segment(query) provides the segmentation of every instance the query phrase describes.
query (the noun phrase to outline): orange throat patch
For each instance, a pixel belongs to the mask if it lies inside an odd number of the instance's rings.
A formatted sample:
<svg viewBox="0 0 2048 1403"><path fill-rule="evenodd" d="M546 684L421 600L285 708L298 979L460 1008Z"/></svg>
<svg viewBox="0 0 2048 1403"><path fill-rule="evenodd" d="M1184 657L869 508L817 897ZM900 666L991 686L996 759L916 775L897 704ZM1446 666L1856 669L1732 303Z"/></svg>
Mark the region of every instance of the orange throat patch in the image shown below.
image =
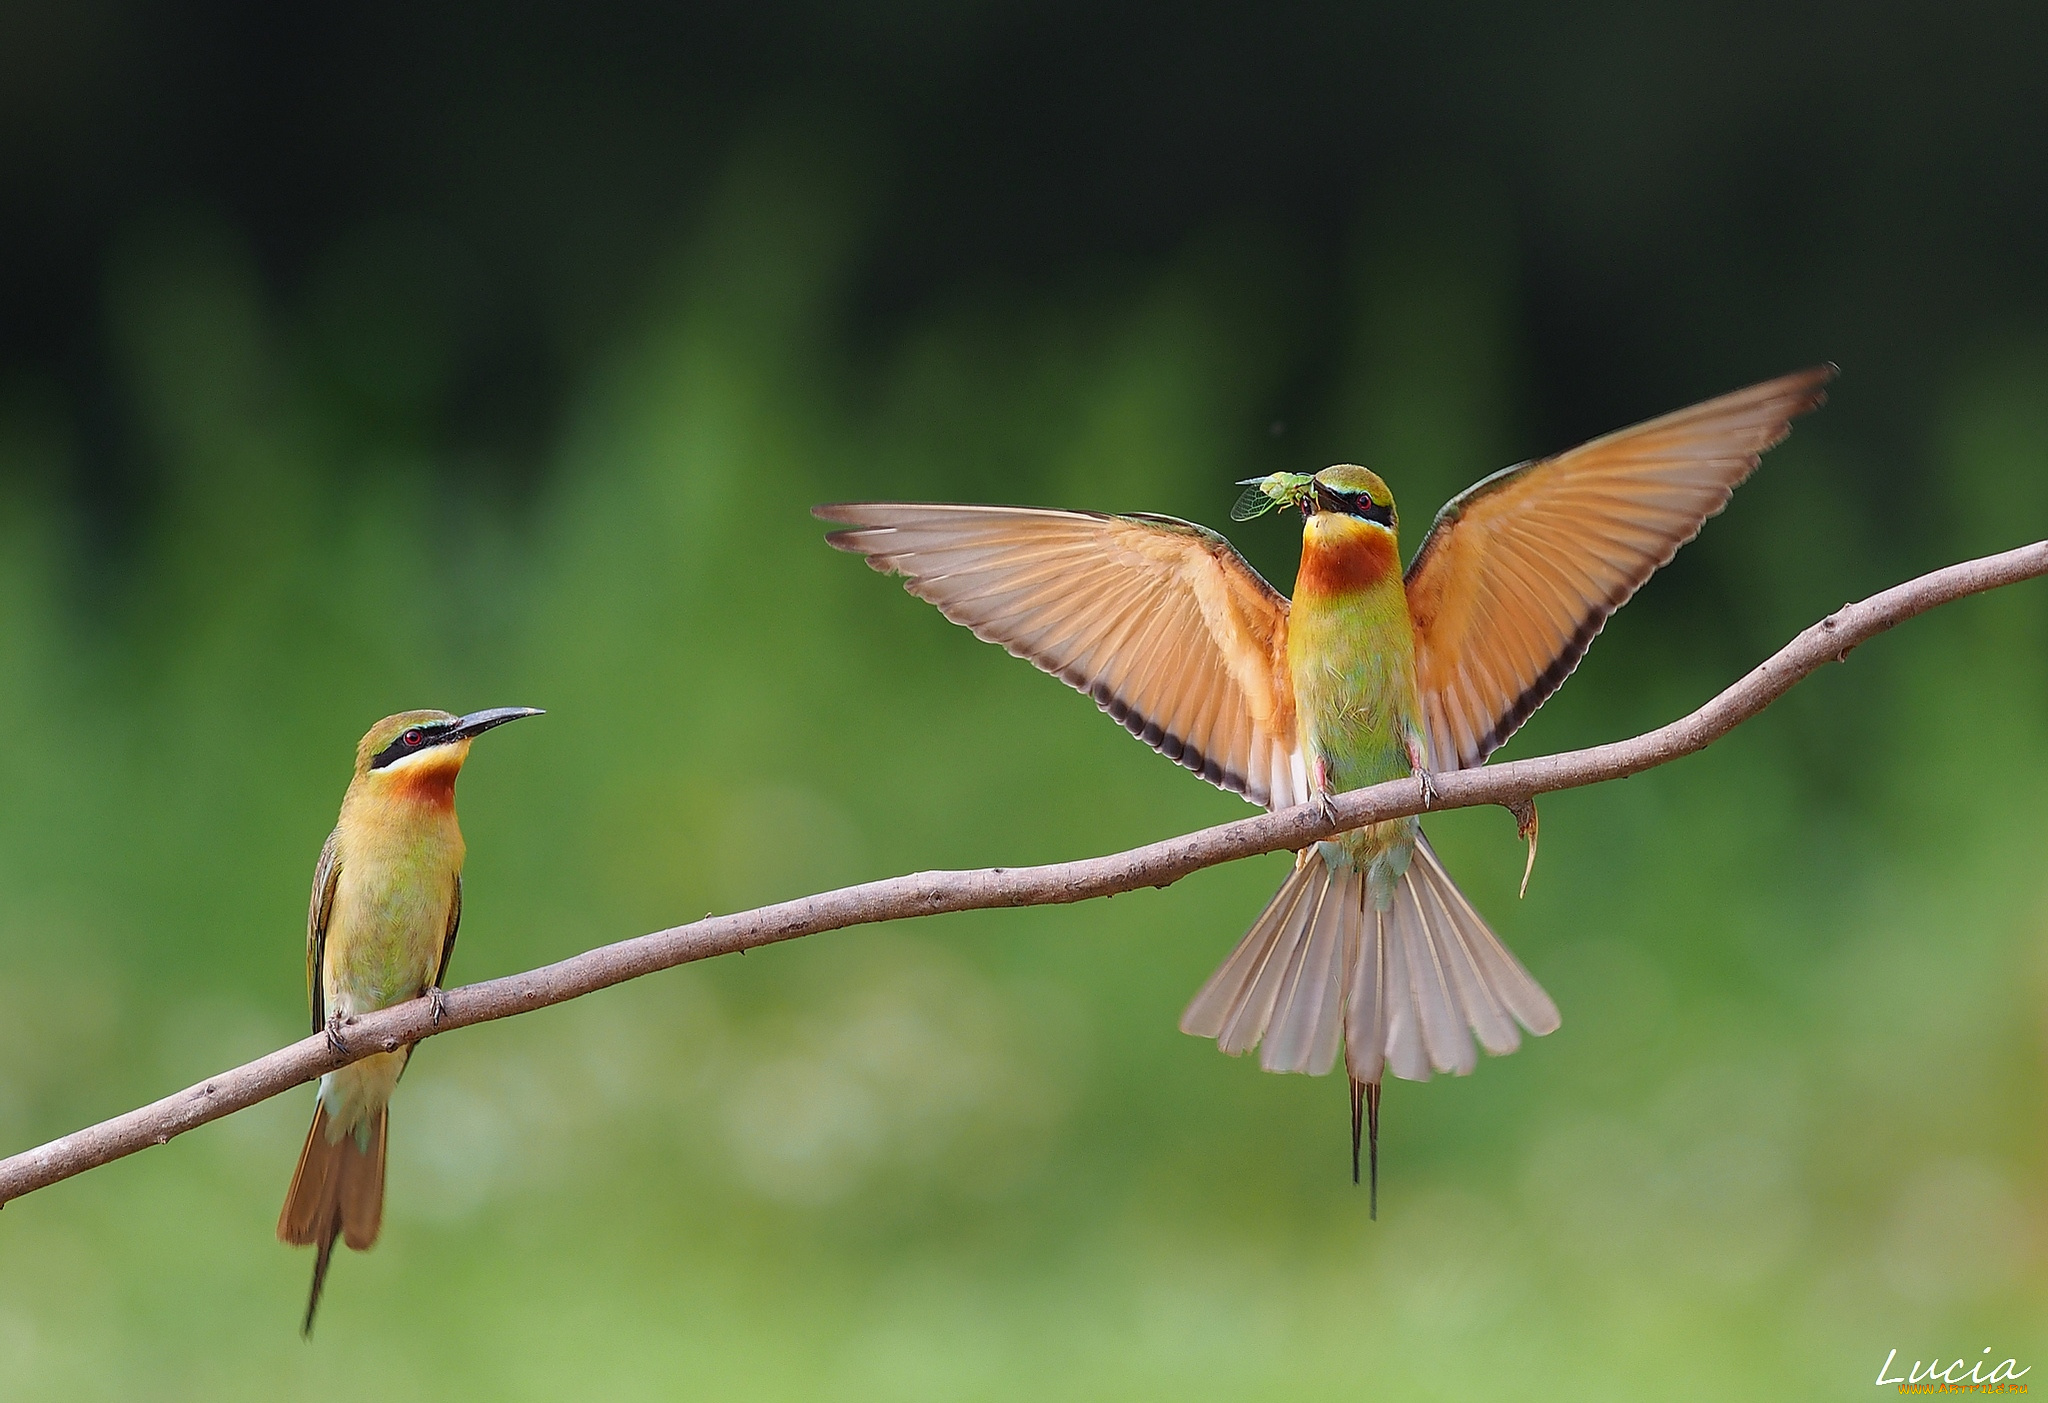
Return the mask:
<svg viewBox="0 0 2048 1403"><path fill-rule="evenodd" d="M1362 592L1382 584L1391 576L1398 576L1398 555L1394 534L1379 525L1331 513L1319 513L1304 524L1303 550L1294 594L1328 596Z"/></svg>
<svg viewBox="0 0 2048 1403"><path fill-rule="evenodd" d="M408 760L385 775L383 791L393 800L440 808L453 806L455 785L467 750L466 742L444 747L449 753L444 757L433 752Z"/></svg>

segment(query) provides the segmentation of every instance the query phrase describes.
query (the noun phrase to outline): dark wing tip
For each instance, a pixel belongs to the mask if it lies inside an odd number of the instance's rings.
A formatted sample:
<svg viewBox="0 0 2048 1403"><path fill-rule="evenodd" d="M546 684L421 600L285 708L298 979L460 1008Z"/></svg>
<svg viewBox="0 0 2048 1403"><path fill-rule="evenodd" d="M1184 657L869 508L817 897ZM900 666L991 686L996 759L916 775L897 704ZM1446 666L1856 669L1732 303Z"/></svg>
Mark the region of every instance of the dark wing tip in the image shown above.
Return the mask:
<svg viewBox="0 0 2048 1403"><path fill-rule="evenodd" d="M1756 388L1774 390L1784 394L1787 398L1772 400L1776 407L1775 424L1767 441L1761 444L1751 456L1750 471L1754 471L1764 453L1775 447L1789 436L1793 421L1825 405L1828 398L1826 386L1839 375L1839 368L1833 361L1823 363L1764 382Z"/></svg>
<svg viewBox="0 0 2048 1403"><path fill-rule="evenodd" d="M1839 377L1842 372L1839 364L1830 360L1819 363L1800 373L1816 391L1822 391L1825 386Z"/></svg>
<svg viewBox="0 0 2048 1403"><path fill-rule="evenodd" d="M1786 412L1787 419L1795 418L1817 409L1827 402L1827 386L1840 375L1840 368L1835 362L1828 361L1782 377L1780 381L1795 391L1796 401Z"/></svg>

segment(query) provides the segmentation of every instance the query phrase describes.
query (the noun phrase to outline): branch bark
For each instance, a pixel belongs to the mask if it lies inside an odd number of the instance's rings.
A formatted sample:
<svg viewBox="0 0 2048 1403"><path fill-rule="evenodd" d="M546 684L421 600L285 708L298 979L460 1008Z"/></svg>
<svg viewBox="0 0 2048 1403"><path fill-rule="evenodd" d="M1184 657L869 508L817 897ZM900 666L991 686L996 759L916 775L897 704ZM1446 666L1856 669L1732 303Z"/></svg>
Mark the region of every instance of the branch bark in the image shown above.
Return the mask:
<svg viewBox="0 0 2048 1403"><path fill-rule="evenodd" d="M601 947L535 970L448 991L438 1025L424 998L355 1019L343 1027L348 1053L337 1054L320 1033L144 1106L0 1161L0 1204L131 1154L293 1088L355 1059L449 1031L546 1007L677 965L861 924L976 909L1069 903L1173 882L1203 868L1257 854L1294 849L1362 824L1425 811L1420 783L1405 778L1340 795L1328 820L1309 804L1198 831L1111 855L1036 867L927 872L871 882L738 913L705 919ZM1920 613L1970 595L2048 574L2048 540L1937 570L1845 607L1818 622L1701 708L1659 729L1604 746L1435 775L1435 810L1494 804L1520 807L1542 794L1629 776L1700 750L1758 712L1825 663L1842 660L1860 643Z"/></svg>

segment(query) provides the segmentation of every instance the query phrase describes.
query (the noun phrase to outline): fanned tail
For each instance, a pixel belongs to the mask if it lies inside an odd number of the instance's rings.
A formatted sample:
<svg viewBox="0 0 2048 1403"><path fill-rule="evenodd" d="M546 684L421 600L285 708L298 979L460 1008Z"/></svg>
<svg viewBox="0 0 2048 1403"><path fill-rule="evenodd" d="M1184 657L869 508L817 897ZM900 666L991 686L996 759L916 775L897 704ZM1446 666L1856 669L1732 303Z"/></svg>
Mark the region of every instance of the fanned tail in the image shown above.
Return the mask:
<svg viewBox="0 0 2048 1403"><path fill-rule="evenodd" d="M1493 1056L1515 1051L1521 1039L1516 1024L1540 1037L1561 1023L1554 1002L1503 945L1453 883L1425 839L1418 837L1411 860L1385 911L1370 907L1362 872L1329 868L1318 849L1309 849L1242 941L1191 1002L1179 1023L1184 1032L1213 1038L1232 1056L1261 1046L1261 1066L1270 1071L1319 1074L1332 1070L1341 1041L1351 1077L1364 1084L1379 1083L1387 1070L1404 1079L1427 1080L1433 1070L1466 1075L1477 1065L1472 1036Z"/></svg>
<svg viewBox="0 0 2048 1403"><path fill-rule="evenodd" d="M1352 1076L1363 1082L1378 1082L1386 1069L1402 1079L1427 1080L1433 1070L1468 1075L1478 1063L1472 1037L1491 1055L1507 1055L1520 1047L1520 1027L1541 1037L1561 1025L1555 1003L1503 945L1448 876L1425 838L1418 837L1410 863L1349 975L1346 1004L1347 1059Z"/></svg>
<svg viewBox="0 0 2048 1403"><path fill-rule="evenodd" d="M1184 1033L1215 1038L1223 1051L1237 1056L1259 1046L1261 1066L1270 1071L1321 1074L1332 1070L1341 1044L1354 1090L1354 1178L1359 1129L1371 1128L1376 1189L1378 1087L1387 1072L1404 1079L1427 1080L1433 1070L1467 1075L1478 1063L1473 1038L1493 1056L1516 1051L1522 1028L1540 1037L1560 1026L1556 1005L1499 940L1451 880L1425 839L1418 835L1410 862L1385 911L1371 907L1363 872L1329 867L1319 847L1302 852L1292 873L1237 947L1190 1003L1179 1024Z"/></svg>
<svg viewBox="0 0 2048 1403"><path fill-rule="evenodd" d="M277 1236L291 1245L315 1245L318 1251L301 1333L309 1338L337 1236L353 1250L367 1250L376 1240L381 1227L389 1108L378 1109L366 1137L335 1129L324 1100L319 1102L278 1223Z"/></svg>
<svg viewBox="0 0 2048 1403"><path fill-rule="evenodd" d="M1346 972L1355 961L1364 930L1369 925L1363 876L1355 871L1332 871L1314 848L1299 856L1295 869L1237 947L1188 1006L1179 1024L1184 1033L1215 1038L1224 1052L1237 1056L1262 1045L1260 1064L1268 1071L1322 1074L1332 1069L1344 1034L1342 1002Z"/></svg>

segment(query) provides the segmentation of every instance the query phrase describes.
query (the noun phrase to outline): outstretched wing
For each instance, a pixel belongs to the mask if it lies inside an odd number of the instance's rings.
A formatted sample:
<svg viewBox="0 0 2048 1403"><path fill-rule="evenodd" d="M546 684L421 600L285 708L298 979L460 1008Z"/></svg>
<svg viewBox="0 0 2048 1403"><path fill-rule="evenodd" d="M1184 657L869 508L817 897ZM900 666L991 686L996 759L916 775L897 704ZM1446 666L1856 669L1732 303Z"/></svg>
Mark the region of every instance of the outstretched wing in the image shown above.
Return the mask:
<svg viewBox="0 0 2048 1403"><path fill-rule="evenodd" d="M1775 379L1604 436L1558 456L1509 468L1474 485L1444 507L1406 573L1406 592L1415 632L1417 678L1434 764L1440 770L1477 766L1515 731L1573 670L1606 620L1725 503L1767 450L1786 436L1792 419L1819 406L1836 367L1825 365Z"/></svg>
<svg viewBox="0 0 2048 1403"><path fill-rule="evenodd" d="M317 1033L324 1028L326 1021L323 970L325 942L340 870L337 828L324 842L314 874L309 905L307 940L307 977L312 1029Z"/></svg>
<svg viewBox="0 0 2048 1403"><path fill-rule="evenodd" d="M1177 519L1007 507L900 503L821 505L813 515L849 526L827 536L833 546L866 556L875 569L904 576L908 591L935 604L947 617L1084 692L1139 738L1205 779L1273 808L1290 806L1308 797L1306 774L1296 739L1292 690L1285 671L1288 605L1219 534Z"/></svg>

